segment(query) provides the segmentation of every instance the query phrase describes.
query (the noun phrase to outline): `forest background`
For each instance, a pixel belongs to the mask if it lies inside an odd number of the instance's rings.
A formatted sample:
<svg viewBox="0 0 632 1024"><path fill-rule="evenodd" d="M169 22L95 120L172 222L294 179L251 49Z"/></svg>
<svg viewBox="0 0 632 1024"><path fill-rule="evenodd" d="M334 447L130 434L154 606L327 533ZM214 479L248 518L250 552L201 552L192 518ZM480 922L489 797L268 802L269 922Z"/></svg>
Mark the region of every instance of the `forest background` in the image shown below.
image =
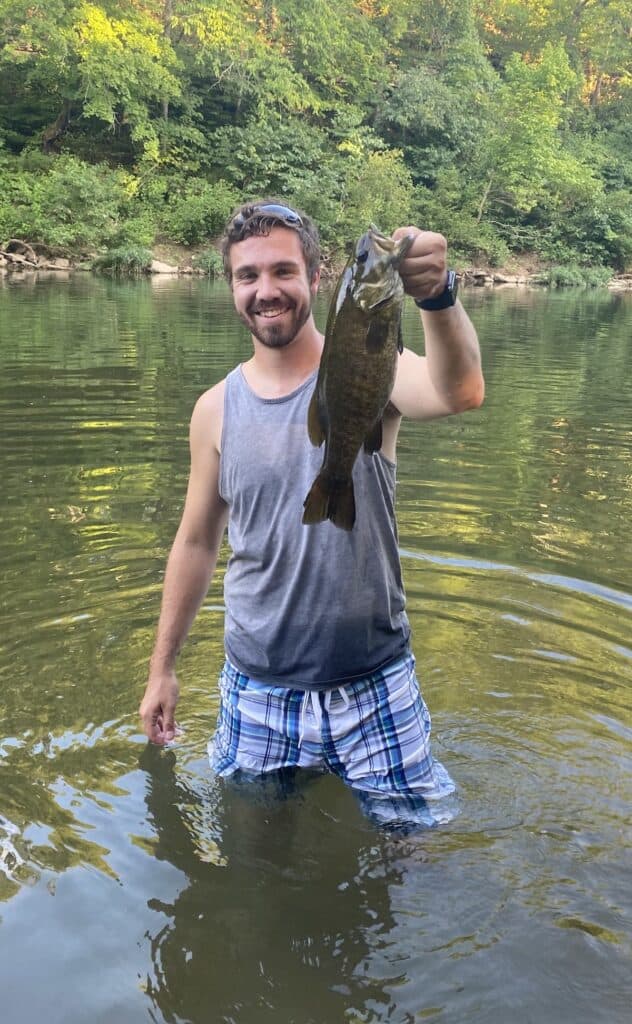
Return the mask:
<svg viewBox="0 0 632 1024"><path fill-rule="evenodd" d="M188 246L198 266L214 271L218 257L213 244L232 208L245 198L279 195L307 210L320 225L326 258L332 266L371 220L387 231L410 222L446 234L455 266L549 267L597 280L632 268L632 3L623 0L155 0L0 0L0 244L16 237L59 254L121 268L145 266L158 245Z"/></svg>

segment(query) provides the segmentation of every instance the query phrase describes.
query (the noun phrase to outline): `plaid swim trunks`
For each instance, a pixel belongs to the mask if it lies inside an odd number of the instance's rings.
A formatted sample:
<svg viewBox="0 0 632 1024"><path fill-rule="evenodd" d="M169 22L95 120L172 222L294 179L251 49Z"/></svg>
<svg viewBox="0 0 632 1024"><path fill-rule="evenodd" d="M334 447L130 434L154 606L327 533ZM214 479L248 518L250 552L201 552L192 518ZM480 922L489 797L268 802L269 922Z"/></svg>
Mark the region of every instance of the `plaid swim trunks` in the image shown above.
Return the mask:
<svg viewBox="0 0 632 1024"><path fill-rule="evenodd" d="M454 808L442 810L437 802L453 793L456 787L444 767L432 757L430 742L431 720L416 677L414 656L409 654L362 679L327 691L311 691L271 686L249 678L227 661L220 675L221 702L216 731L208 749L211 767L219 776L228 777L237 772L258 776L288 768L306 768L335 773L357 793L368 814L385 823L410 820L432 825L454 817ZM432 813L425 801L433 802Z"/></svg>

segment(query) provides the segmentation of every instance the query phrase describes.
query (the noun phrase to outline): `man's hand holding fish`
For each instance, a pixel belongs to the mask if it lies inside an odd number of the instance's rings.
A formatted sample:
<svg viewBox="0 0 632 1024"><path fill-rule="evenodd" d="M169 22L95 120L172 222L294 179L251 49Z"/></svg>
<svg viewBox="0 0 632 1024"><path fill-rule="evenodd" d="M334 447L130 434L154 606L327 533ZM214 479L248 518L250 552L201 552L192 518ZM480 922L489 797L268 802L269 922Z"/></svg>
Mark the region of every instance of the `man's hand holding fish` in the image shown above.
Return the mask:
<svg viewBox="0 0 632 1024"><path fill-rule="evenodd" d="M405 292L415 300L427 300L435 297L443 291L446 285L448 276L447 255L447 241L443 235L412 226L398 228L392 236L395 241L407 236L412 238L411 246L399 265L399 272L403 282Z"/></svg>

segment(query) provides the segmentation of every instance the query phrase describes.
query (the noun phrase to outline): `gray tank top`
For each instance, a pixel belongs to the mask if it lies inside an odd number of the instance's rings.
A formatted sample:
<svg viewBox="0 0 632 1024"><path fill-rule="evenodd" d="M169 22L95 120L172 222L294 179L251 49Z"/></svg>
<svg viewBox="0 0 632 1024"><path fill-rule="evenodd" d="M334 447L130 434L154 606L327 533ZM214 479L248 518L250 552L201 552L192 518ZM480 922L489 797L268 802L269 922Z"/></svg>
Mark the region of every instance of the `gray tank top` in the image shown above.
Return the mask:
<svg viewBox="0 0 632 1024"><path fill-rule="evenodd" d="M225 645L227 657L240 671L257 680L273 685L316 690L339 686L369 674L406 652L410 631L405 609L394 509L395 465L380 453L372 456L360 451L353 472L357 517L353 531L343 531L328 521L312 526L302 525L303 501L322 463L323 449L312 446L307 433L307 410L316 378L315 372L294 392L279 399L261 399L248 386L240 366L226 377L219 485L221 495L229 507L228 541L232 550L225 576Z"/></svg>

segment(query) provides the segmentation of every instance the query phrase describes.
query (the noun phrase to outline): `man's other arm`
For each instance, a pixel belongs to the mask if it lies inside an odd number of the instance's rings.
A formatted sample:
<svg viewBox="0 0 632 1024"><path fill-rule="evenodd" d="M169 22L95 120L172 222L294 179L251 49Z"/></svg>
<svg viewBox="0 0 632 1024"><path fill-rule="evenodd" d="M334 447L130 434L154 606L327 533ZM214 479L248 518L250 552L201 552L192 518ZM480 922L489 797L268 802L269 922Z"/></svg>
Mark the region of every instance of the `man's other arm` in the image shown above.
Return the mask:
<svg viewBox="0 0 632 1024"><path fill-rule="evenodd" d="M227 508L219 494L219 437L221 426L224 386L222 382L200 397L195 407L190 424L191 469L183 514L167 563L158 629L145 692L140 708L143 729L150 740L161 745L171 741L176 733L174 715L179 693L179 686L175 671L175 661L210 585L227 519Z"/></svg>

